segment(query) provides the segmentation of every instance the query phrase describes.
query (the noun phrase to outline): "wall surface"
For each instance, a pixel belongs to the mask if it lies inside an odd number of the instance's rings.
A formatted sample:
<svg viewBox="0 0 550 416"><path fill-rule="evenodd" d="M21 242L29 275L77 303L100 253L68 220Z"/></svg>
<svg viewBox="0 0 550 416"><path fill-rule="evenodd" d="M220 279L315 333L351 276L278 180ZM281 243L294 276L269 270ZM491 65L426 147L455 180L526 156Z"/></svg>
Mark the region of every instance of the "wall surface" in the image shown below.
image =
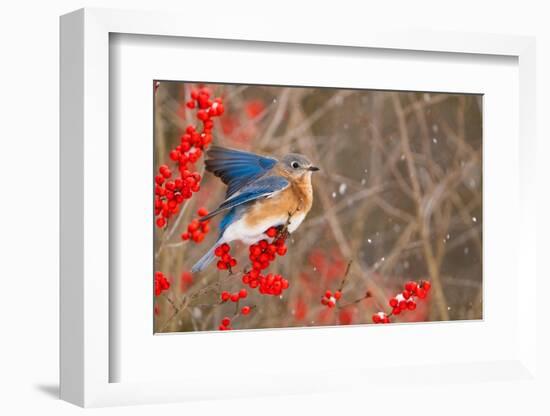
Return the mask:
<svg viewBox="0 0 550 416"><path fill-rule="evenodd" d="M0 269L3 293L0 310L3 334L0 346L0 413L7 415L28 414L76 414L83 410L58 400L58 178L59 16L82 6L174 10L189 13L189 19L206 19L210 13L229 14L237 8L257 19L276 19L284 30L285 25L302 25L306 31L309 19L327 20L327 30L338 30L338 25L354 25L360 37L361 28L373 21L387 20L388 24L406 27L430 27L434 29L531 35L537 36L539 167L538 186L540 193L539 212L539 244L548 248L548 198L549 165L545 159L550 152L549 140L550 131L544 115L550 114L550 32L545 1L429 1L357 2L342 0L325 4L293 1L257 2L211 0L206 2L124 0L52 1L23 0L3 3L0 18L1 65L0 136L1 140L0 163L2 198L0 221L1 242ZM94 410L95 414L150 414L155 411L173 414L279 414L283 412L316 414L357 412L375 414L394 412L400 407L408 414L464 414L473 410L478 415L485 411L530 414L543 414L543 392L501 383L488 383L482 386L457 385L449 387L434 386L421 398L396 397L390 385L384 397L351 397L343 392L329 396L286 397L281 400L267 399L242 400ZM542 350L539 359L541 372L549 373L548 358ZM538 309L525 319L544 316L540 301ZM538 289L541 295L548 292L548 282ZM547 337L542 347L550 352ZM546 265L539 257L539 270Z"/></svg>

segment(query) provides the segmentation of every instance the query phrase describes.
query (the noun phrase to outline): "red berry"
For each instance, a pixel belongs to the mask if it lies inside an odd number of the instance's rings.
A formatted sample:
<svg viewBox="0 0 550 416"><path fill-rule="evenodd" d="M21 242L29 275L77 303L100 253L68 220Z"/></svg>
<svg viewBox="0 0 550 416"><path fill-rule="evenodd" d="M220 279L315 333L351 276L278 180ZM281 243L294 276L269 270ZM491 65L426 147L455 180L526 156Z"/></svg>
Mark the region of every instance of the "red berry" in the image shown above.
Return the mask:
<svg viewBox="0 0 550 416"><path fill-rule="evenodd" d="M334 294L335 299L338 300L341 298L341 293L340 291L336 291Z"/></svg>
<svg viewBox="0 0 550 416"><path fill-rule="evenodd" d="M280 256L284 256L287 252L287 247L285 246L281 246L277 247L277 252Z"/></svg>
<svg viewBox="0 0 550 416"><path fill-rule="evenodd" d="M208 120L209 116L207 112L204 110L202 109L197 112L197 118L202 121L204 121Z"/></svg>
<svg viewBox="0 0 550 416"><path fill-rule="evenodd" d="M166 220L162 217L158 217L156 221L156 225L160 228L164 227L166 224Z"/></svg>
<svg viewBox="0 0 550 416"><path fill-rule="evenodd" d="M415 293L418 285L417 284L417 283L413 281L410 281L405 284L405 289L409 291L410 292Z"/></svg>
<svg viewBox="0 0 550 416"><path fill-rule="evenodd" d="M233 294L232 294L230 298L232 302L237 302L239 299L239 293L235 293Z"/></svg>
<svg viewBox="0 0 550 416"><path fill-rule="evenodd" d="M169 155L170 159L174 161L178 161L180 159L181 155L182 154L178 151L174 149L175 150L170 151Z"/></svg>
<svg viewBox="0 0 550 416"><path fill-rule="evenodd" d="M202 207L197 211L197 214L201 217L208 215L208 210L206 208Z"/></svg>
<svg viewBox="0 0 550 416"><path fill-rule="evenodd" d="M230 318L226 317L224 317L221 322L223 326L227 327L229 326L231 322Z"/></svg>
<svg viewBox="0 0 550 416"><path fill-rule="evenodd" d="M246 298L247 296L247 290L243 288L239 292L239 297L242 298Z"/></svg>
<svg viewBox="0 0 550 416"><path fill-rule="evenodd" d="M200 224L198 220L193 220L188 226L188 230L191 234L192 233L198 230L200 226Z"/></svg>
<svg viewBox="0 0 550 416"><path fill-rule="evenodd" d="M230 296L231 296L229 292L225 291L224 290L221 294L221 298L222 302L227 302L225 301L229 300Z"/></svg>
<svg viewBox="0 0 550 416"><path fill-rule="evenodd" d="M241 309L241 313L244 315L248 315L250 312L251 308L249 306L245 306Z"/></svg>

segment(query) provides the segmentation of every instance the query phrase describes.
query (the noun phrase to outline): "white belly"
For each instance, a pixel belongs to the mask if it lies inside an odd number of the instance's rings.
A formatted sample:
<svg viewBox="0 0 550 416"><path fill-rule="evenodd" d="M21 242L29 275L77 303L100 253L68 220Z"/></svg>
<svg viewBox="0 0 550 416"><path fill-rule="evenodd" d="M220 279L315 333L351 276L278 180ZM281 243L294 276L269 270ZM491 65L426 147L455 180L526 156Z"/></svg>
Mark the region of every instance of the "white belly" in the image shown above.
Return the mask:
<svg viewBox="0 0 550 416"><path fill-rule="evenodd" d="M305 218L306 213L301 212L299 212L294 214L291 218L290 223L288 227L288 232L292 233L298 228Z"/></svg>
<svg viewBox="0 0 550 416"><path fill-rule="evenodd" d="M285 224L288 218L287 216L282 216L278 218L271 217L259 222L252 227L246 223L242 218L228 226L224 233L223 238L223 242L230 242L235 240L239 240L246 244L253 244L267 237L264 232L271 227L275 227ZM291 234L296 230L303 221L305 217L305 213L297 213L292 216L288 229Z"/></svg>

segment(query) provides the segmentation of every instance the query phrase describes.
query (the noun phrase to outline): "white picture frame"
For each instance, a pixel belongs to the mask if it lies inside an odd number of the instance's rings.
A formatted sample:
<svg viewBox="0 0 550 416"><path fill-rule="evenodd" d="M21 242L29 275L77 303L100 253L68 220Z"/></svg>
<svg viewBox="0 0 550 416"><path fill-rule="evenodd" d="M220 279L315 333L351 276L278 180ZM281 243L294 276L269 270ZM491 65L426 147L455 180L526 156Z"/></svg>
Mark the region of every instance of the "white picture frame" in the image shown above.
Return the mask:
<svg viewBox="0 0 550 416"><path fill-rule="evenodd" d="M119 357L111 347L110 313L114 308L109 279L112 263L109 250L109 227L113 225L109 213L110 157L109 148L110 126L110 35L119 34L257 42L277 42L283 51L286 44L311 45L330 45L333 50L349 47L408 51L412 53L467 54L475 60L476 55L499 55L517 58L519 92L517 118L519 128L516 139L519 146L517 188L513 193L520 201L512 207L518 215L517 238L510 241L518 255L509 259L511 284L517 284L520 269L522 282L513 293L515 307L512 318L517 319L512 339L514 348L506 349L493 360L452 361L420 362L414 371L418 375L411 384L458 380L476 382L489 379L523 380L536 378L536 320L520 320L522 311L535 308L536 289L535 192L531 179L535 168L535 40L528 37L463 33L435 33L428 31L384 31L374 27L365 30L359 35L352 30L328 34L321 25L310 22L306 31L291 27L281 31L278 25L251 23L244 34L236 33L234 28L243 26L214 15L212 24L205 27L202 23L176 14L98 9L83 9L61 17L61 357L61 398L81 406L97 406L190 400L199 398L226 397L317 392L363 387L371 390L381 380L388 380L386 365L354 369L346 366L296 373L261 370L262 382L246 384L246 370L241 376L246 389L239 389L236 382L229 386L221 380L196 374L176 380L114 382L111 368ZM292 330L292 334L303 342L337 336L333 327L322 331ZM450 323L445 330L459 335L468 323ZM244 334L230 338L233 349L243 342ZM174 337L162 337L164 344L173 342ZM401 325L400 332L415 333Z"/></svg>

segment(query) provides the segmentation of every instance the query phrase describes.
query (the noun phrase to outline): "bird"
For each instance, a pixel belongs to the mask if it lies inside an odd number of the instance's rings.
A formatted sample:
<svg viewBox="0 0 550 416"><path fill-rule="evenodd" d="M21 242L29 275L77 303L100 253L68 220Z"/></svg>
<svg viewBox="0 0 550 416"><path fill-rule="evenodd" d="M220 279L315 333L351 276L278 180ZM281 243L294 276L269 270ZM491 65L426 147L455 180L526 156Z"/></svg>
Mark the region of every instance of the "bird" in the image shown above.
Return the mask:
<svg viewBox="0 0 550 416"><path fill-rule="evenodd" d="M205 169L220 179L227 187L224 201L214 210L205 216L201 217L199 221L205 221L223 213L219 226L219 237L209 251L200 258L192 268L193 273L200 272L210 264L215 257L215 249L223 244L238 240L246 244L253 244L265 238L265 231L272 227L286 226L288 233L293 233L301 224L312 207L313 202L312 173L319 170L306 156L294 153L287 154L279 159L239 150L217 146L213 146L206 152Z"/></svg>

